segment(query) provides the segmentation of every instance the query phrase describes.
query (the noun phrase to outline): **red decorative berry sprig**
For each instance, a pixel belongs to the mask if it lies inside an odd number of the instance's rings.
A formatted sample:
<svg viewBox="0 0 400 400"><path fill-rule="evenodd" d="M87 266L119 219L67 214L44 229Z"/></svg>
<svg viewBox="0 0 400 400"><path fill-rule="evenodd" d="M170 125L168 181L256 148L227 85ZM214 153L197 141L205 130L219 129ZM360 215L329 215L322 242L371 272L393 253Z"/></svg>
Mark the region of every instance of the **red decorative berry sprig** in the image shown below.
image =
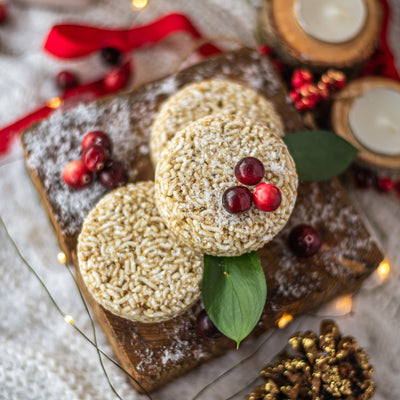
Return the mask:
<svg viewBox="0 0 400 400"><path fill-rule="evenodd" d="M238 181L243 184L249 186L256 186L253 193L245 186L235 186L228 189L224 192L222 200L224 207L229 213L236 214L242 213L248 211L251 207L253 202L261 211L271 212L276 210L279 206L281 202L281 192L275 185L266 182L260 183L265 174L265 170L261 161L253 157L246 157L239 161L235 168L235 175Z"/></svg>
<svg viewBox="0 0 400 400"><path fill-rule="evenodd" d="M74 189L79 189L88 185L92 182L94 173L98 173L99 180L105 188L110 190L123 185L127 183L128 177L126 170L121 162L111 159L112 150L111 146L111 142L109 138L104 132L98 131L91 131L85 135L82 141L81 146L82 151L81 156L81 160L75 160L68 163L64 169L62 175L64 180L67 185Z"/></svg>
<svg viewBox="0 0 400 400"><path fill-rule="evenodd" d="M314 77L309 70L302 69L294 69L291 80L291 87L290 96L294 102L296 109L300 111L304 111L312 109L321 101L327 99L337 91L343 88L346 82L346 77L343 72L336 70L330 69L322 75L316 85L314 82Z"/></svg>

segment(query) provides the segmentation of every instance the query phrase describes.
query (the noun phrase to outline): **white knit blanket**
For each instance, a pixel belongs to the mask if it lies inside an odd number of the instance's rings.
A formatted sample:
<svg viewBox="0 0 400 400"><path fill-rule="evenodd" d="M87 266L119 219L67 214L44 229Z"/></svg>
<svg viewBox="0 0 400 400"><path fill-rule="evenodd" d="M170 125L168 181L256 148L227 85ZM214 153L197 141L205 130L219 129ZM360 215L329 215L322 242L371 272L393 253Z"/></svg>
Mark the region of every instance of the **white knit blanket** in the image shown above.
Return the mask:
<svg viewBox="0 0 400 400"><path fill-rule="evenodd" d="M57 93L51 78L59 71L66 68L77 71L85 82L104 75L105 69L96 55L77 61L58 61L45 54L40 48L51 25L65 21L94 23L98 25L121 27L148 21L169 11L179 10L188 14L205 35L230 37L250 46L256 45L253 36L259 0L150 0L147 7L140 12L132 10L129 0L98 0L85 10L61 10L28 6L15 2L10 4L10 21L0 28L0 127L24 115ZM100 366L95 349L60 317L45 291L23 263L2 228L0 229L0 400L32 399L104 400L117 398L109 386ZM355 336L371 357L377 389L375 400L400 399L400 274L400 197L379 194L374 191L360 192L349 186L350 195L379 242L392 267L390 279L383 286L366 285L354 299L352 315L339 316L329 310L324 312L336 320L343 333ZM0 159L0 214L22 254L39 274L64 312L72 315L76 323L89 337L93 337L89 320L74 284L65 267L57 261L59 246L42 204L26 173L20 146L17 142L9 156ZM318 330L323 314L296 318L289 326L243 344L241 348L199 368L152 395L154 399L190 399L208 383L256 350L265 339L270 338L249 360L227 374L198 398L215 400L228 398L252 381L264 365L269 362L293 332L300 330ZM136 71L135 85L162 76L175 69L193 43L186 35L177 35L149 49L136 51L134 55ZM145 397L136 393L120 370L105 362L112 383L123 399L141 399ZM400 1L392 0L393 19L390 41L400 63ZM113 354L102 331L96 324L99 345L107 354ZM235 398L243 398L251 389L253 385ZM221 43L230 49L232 43Z"/></svg>

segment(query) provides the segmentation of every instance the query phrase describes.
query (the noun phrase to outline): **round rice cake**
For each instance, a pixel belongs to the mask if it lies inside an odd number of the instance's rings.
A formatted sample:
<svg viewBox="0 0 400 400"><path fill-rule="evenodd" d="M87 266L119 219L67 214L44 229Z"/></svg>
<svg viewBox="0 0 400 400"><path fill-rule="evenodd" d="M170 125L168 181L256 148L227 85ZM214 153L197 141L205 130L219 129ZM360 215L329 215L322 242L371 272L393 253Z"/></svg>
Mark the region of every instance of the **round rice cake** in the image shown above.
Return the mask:
<svg viewBox="0 0 400 400"><path fill-rule="evenodd" d="M266 125L271 132L279 136L283 136L284 132L280 117L275 110L273 104L253 90L234 82L217 80L210 80L189 84L167 99L161 107L153 123L150 140L150 146L152 162L156 167L161 152L172 137L179 131L189 124L203 117L217 113L240 115Z"/></svg>
<svg viewBox="0 0 400 400"><path fill-rule="evenodd" d="M216 256L238 256L258 249L268 242L283 228L290 216L296 200L298 180L295 164L284 142L264 126L239 116L220 114L203 118L187 126L174 137L162 153L156 171L155 184L156 204L163 219L167 226L182 242L195 251ZM260 210L253 204L249 211L239 214L230 214L224 207L222 201L223 193L229 188L240 184L236 179L234 171L236 164L242 159L249 156L257 158L264 164L265 174L261 182L270 182L281 190L282 200L280 205L274 212L265 212Z"/></svg>
<svg viewBox="0 0 400 400"><path fill-rule="evenodd" d="M179 243L165 225L155 205L153 182L141 182L134 184L129 184L105 195L85 219L78 240L78 260L83 281L97 302L113 314L132 320L148 323L165 321L174 317L190 306L200 298L202 273L202 256Z"/></svg>

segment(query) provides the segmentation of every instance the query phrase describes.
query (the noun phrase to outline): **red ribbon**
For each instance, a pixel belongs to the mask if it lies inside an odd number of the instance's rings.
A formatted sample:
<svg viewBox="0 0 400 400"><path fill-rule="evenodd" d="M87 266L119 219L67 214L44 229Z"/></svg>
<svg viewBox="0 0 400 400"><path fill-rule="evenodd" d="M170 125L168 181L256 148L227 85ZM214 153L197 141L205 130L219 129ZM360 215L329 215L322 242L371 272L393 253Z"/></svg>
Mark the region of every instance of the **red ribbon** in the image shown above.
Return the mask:
<svg viewBox="0 0 400 400"><path fill-rule="evenodd" d="M400 81L400 76L395 63L395 59L388 42L388 35L391 13L389 4L387 0L381 0L382 9L383 13L382 24L379 40L378 48L374 55L369 59L364 68L362 75L365 76L376 75L386 77L395 80Z"/></svg>
<svg viewBox="0 0 400 400"><path fill-rule="evenodd" d="M203 37L184 14L175 13L171 13L147 25L126 29L112 30L114 29L103 29L90 26L61 24L54 26L51 30L44 45L44 49L56 56L62 58L72 58L84 56L106 47L113 47L123 52L127 52L134 49L156 43L170 35L179 32L185 32L198 39ZM212 44L205 44L198 50L202 55L208 56L222 52L221 50Z"/></svg>
<svg viewBox="0 0 400 400"><path fill-rule="evenodd" d="M113 47L125 53L137 48L153 44L177 32L185 32L198 39L203 37L185 14L171 13L149 24L128 29L104 29L91 26L64 24L54 26L50 31L43 48L51 54L60 58L69 59L85 56L107 47ZM127 83L131 70L131 63L127 62L117 70L111 72L105 78L71 89L60 97L61 105L64 109L80 101L90 101L119 90ZM33 124L49 116L57 107L52 107L48 103L14 123L0 130L0 155L8 150L16 135ZM205 44L197 50L204 56L209 56L222 52L219 48L211 44ZM113 85L107 84L110 78L114 78ZM111 77L110 74L120 75Z"/></svg>

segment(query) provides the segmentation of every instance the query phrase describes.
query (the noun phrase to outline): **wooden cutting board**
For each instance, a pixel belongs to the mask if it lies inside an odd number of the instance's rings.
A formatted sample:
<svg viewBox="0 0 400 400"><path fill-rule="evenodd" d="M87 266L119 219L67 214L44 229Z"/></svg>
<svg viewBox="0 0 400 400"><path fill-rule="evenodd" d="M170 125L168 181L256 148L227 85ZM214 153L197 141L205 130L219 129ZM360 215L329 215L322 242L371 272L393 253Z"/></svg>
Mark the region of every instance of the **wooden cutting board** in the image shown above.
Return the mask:
<svg viewBox="0 0 400 400"><path fill-rule="evenodd" d="M43 200L61 245L67 256L77 268L76 240L83 217L69 218L66 214L72 196L80 196L80 208L91 210L98 198L68 193L68 189L60 189L60 172L49 179L49 162L57 166L57 158L63 156L58 152L65 151L65 141L70 141L71 154L77 151L80 142L73 139L77 134L81 138L93 123L105 130L113 124L119 123L127 145L135 139L135 147L127 155L125 160L134 176L134 180L152 179L153 171L148 154L148 140L151 124L162 101L186 84L207 79L227 79L236 81L254 89L274 103L283 120L287 134L304 128L301 117L295 110L281 81L269 59L250 49L241 49L218 56L162 79L145 85L133 92L103 100L97 103L71 110L36 125L24 133L22 137L28 170ZM320 305L340 295L353 292L358 289L364 279L375 269L383 258L338 180L334 179L320 183L300 183L296 206L287 226L274 240L258 252L267 279L268 297L262 317L252 335L258 334L275 326L284 313L294 316L317 309ZM97 304L87 291L76 267L78 282L121 364L141 384L133 383L136 389L151 391L160 387L204 362L222 354L236 346L233 341L226 338L210 341L200 338L195 329L195 318L202 307L200 302L182 315L164 323L152 324L137 323L115 316ZM314 256L302 259L294 255L287 246L287 237L292 227L299 223L309 223L320 231L323 241L320 251ZM52 190L65 190L62 196L52 196ZM48 137L53 130L57 133L54 143ZM34 162L40 154L47 163ZM127 116L121 123L119 116L127 110ZM104 193L99 191L99 198Z"/></svg>

